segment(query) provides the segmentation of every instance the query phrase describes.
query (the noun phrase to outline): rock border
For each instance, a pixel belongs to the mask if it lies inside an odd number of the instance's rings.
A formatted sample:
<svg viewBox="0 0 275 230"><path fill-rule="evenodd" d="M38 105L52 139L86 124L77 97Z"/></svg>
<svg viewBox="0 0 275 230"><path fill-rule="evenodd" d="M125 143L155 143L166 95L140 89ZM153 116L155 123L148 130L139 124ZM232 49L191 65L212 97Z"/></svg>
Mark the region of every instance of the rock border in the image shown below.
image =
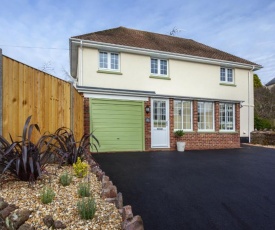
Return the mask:
<svg viewBox="0 0 275 230"><path fill-rule="evenodd" d="M141 216L138 215L134 216L132 211L132 207L129 205L124 206L122 193L117 191L117 188L110 179L102 170L96 162L91 158L87 160L90 166L91 172L95 174L97 178L102 184L102 188L100 197L106 201L106 202L113 203L118 210L122 218L122 222L121 226L122 230L144 230L143 222ZM16 229L23 230L34 230L35 228L29 224L25 223L29 218L31 211L26 209L21 209L13 204L8 203L0 196L0 230L12 230ZM48 228L53 227L56 229L63 229L67 227L61 221L55 220L50 216L46 216L42 218L44 223Z"/></svg>
<svg viewBox="0 0 275 230"><path fill-rule="evenodd" d="M106 201L115 205L122 217L122 230L144 230L144 227L143 222L141 216L138 215L134 216L132 211L132 207L129 205L123 206L123 198L122 193L118 192L117 193L117 188L112 182L109 177L105 175L105 172L101 169L96 161L91 158L87 160L91 168L91 172L93 172L96 176L98 180L102 182L102 186L101 197L102 198Z"/></svg>

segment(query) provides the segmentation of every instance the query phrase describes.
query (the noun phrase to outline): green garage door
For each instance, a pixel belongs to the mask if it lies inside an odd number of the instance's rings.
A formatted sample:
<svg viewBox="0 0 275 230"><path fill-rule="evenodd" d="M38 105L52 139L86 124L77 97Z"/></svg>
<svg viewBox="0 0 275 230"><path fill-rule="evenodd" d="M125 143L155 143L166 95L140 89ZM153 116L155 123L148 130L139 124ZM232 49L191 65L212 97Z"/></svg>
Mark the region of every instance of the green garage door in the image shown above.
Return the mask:
<svg viewBox="0 0 275 230"><path fill-rule="evenodd" d="M97 137L101 145L99 149L100 152L127 151L140 151L144 150L144 103L140 101L130 101L114 100L94 99L90 99L90 117L91 131L94 131L95 136Z"/></svg>

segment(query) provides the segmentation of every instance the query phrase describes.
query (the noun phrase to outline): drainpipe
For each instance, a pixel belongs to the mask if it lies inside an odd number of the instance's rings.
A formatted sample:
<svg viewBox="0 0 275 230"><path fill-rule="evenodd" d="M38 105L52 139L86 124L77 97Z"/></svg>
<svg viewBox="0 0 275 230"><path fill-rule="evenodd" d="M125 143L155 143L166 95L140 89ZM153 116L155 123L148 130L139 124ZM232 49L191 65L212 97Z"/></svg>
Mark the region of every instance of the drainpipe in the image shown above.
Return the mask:
<svg viewBox="0 0 275 230"><path fill-rule="evenodd" d="M248 130L249 144L250 142L250 135L251 137L250 132L250 105L251 107L250 102L250 73L252 70L252 73L255 68L253 65L251 70L249 70L248 77Z"/></svg>

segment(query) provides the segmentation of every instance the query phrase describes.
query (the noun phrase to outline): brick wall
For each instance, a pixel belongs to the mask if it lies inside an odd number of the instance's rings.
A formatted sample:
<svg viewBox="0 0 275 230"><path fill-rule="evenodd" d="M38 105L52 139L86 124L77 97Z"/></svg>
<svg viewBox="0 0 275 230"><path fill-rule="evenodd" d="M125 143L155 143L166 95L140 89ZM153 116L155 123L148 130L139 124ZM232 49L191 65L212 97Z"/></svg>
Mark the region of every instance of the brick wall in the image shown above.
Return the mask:
<svg viewBox="0 0 275 230"><path fill-rule="evenodd" d="M90 113L89 98L84 98L84 132L85 134L89 134L91 132L90 129Z"/></svg>
<svg viewBox="0 0 275 230"><path fill-rule="evenodd" d="M188 132L182 137L178 140L186 142L186 150L214 149L233 148L240 148L240 137L239 133L240 127L240 108L239 104L235 104L235 132L231 133L219 133L219 102L214 102L215 113L215 125L214 123L215 131L213 132L198 132L198 104L197 100L192 102L193 112L193 132ZM145 112L145 151L156 150L176 150L176 145L177 139L174 135L174 100L169 98L169 109L170 129L169 127L170 135L170 148L163 149L151 148L151 112L149 114ZM84 98L84 132L89 134L90 130L90 123L89 98ZM146 106L149 106L152 111L151 101L150 99L144 103L144 112ZM146 122L147 117L150 121L150 122Z"/></svg>
<svg viewBox="0 0 275 230"><path fill-rule="evenodd" d="M175 150L177 141L186 141L186 150L214 149L233 148L240 148L240 137L239 133L240 125L240 108L239 104L235 104L235 132L231 133L219 133L219 102L214 102L215 125L214 123L215 131L213 132L198 132L198 102L193 100L193 132L188 132L182 137L178 139L174 136L174 100L169 98L169 103L170 135L170 149L165 149L161 148L159 149L155 148L151 148L151 125L148 123L145 124L145 137L146 135L145 144L145 151L156 150ZM145 103L151 107L150 101ZM150 113L145 116L150 117Z"/></svg>
<svg viewBox="0 0 275 230"><path fill-rule="evenodd" d="M151 148L151 115L151 111L150 113L146 113L145 111L145 149L147 150ZM145 101L144 106L144 112L147 105L148 107L149 105L150 110L151 108L151 100L147 100L149 101ZM146 122L146 118L148 118L150 121L150 122Z"/></svg>

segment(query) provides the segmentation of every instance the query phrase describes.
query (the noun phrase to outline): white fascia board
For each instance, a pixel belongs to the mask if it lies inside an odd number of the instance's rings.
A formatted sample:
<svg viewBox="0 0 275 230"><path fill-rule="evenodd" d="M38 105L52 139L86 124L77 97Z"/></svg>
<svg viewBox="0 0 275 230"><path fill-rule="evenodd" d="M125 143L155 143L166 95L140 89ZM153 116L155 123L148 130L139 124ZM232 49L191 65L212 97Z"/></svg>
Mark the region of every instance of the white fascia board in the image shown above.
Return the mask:
<svg viewBox="0 0 275 230"><path fill-rule="evenodd" d="M148 101L148 97L143 97L127 96L111 95L101 94L85 93L84 92L84 97L87 98L105 99L122 100L140 101Z"/></svg>
<svg viewBox="0 0 275 230"><path fill-rule="evenodd" d="M106 50L116 52L122 52L131 53L150 56L159 58L170 59L182 60L187 61L203 63L208 64L219 65L224 66L241 68L246 69L250 69L254 68L254 70L258 70L262 68L262 66L255 66L253 65L234 62L227 61L218 59L214 59L202 57L188 55L168 52L152 50L149 49L133 47L114 44L99 42L86 40L82 40L82 42L83 46L87 47L96 48L100 50ZM82 39L71 39L71 42L75 44L80 44L81 40Z"/></svg>

